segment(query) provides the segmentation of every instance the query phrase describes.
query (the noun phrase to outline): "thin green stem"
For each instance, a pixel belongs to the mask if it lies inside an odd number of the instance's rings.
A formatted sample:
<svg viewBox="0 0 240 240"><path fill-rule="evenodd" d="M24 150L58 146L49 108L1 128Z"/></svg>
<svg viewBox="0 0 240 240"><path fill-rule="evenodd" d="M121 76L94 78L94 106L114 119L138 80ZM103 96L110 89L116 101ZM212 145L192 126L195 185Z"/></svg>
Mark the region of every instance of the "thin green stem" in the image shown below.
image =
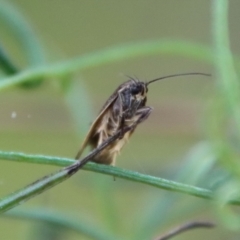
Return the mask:
<svg viewBox="0 0 240 240"><path fill-rule="evenodd" d="M213 33L215 49L215 64L218 76L219 86L228 106L233 114L234 117L237 124L237 129L239 137L240 135L240 110L239 106L240 100L240 86L239 82L238 77L235 70L233 56L230 49L229 37L228 26L228 0L213 0L213 14L214 18L213 25Z"/></svg>
<svg viewBox="0 0 240 240"><path fill-rule="evenodd" d="M228 28L228 0L214 0L212 5L213 13L213 37L215 49L215 54L214 63L215 63L218 87L222 104L215 112L212 128L212 138L216 145L216 150L222 163L230 171L239 177L240 175L240 165L238 160L232 150L232 143L229 144L229 138L226 134L226 119L230 116L235 124L233 124L236 133L234 137L240 142L240 110L239 106L240 102L240 85L237 74L235 70L235 65L234 58L231 51Z"/></svg>
<svg viewBox="0 0 240 240"><path fill-rule="evenodd" d="M0 213L8 210L20 204L45 191L67 179L72 176L83 167L86 163L92 159L100 152L110 144L121 136L135 127L135 124L129 127L125 127L117 132L117 133L110 137L105 141L98 147L91 151L87 156L80 160L76 161L71 165L61 169L58 171L44 177L32 183L24 188L13 193L7 196L0 200Z"/></svg>
<svg viewBox="0 0 240 240"><path fill-rule="evenodd" d="M156 177L132 171L106 165L102 165L89 162L82 168L88 171L91 171L113 176L145 184L162 189L169 190L169 191L178 192L206 199L214 199L214 192L208 189L201 188L185 184ZM67 166L75 162L77 162L73 160L68 158L63 158L47 156L35 155L30 155L22 153L12 152L8 152L0 151L0 159L14 161L33 163L46 164L60 166ZM240 205L240 200L234 200L230 201L231 204ZM0 201L0 207L4 204Z"/></svg>
<svg viewBox="0 0 240 240"><path fill-rule="evenodd" d="M15 39L16 39L18 44L21 45L24 54L26 54L29 65L34 66L45 63L45 58L43 49L35 33L27 21L12 4L6 1L1 1L0 14L0 19L7 31L11 32L14 38Z"/></svg>
<svg viewBox="0 0 240 240"><path fill-rule="evenodd" d="M155 240L168 240L186 231L192 230L198 228L212 228L216 225L210 222L204 222L192 221L194 222L189 222L179 226L175 228L170 230L171 231L167 233L156 238Z"/></svg>
<svg viewBox="0 0 240 240"><path fill-rule="evenodd" d="M203 61L208 63L212 63L213 57L211 50L209 48L202 45L181 41L161 40L156 41L141 42L112 47L98 51L99 52L90 53L79 57L75 59L60 63L49 66L42 67L38 67L26 70L14 76L3 79L0 83L0 90L6 89L15 86L20 83L34 81L35 79L39 79L55 77L63 77L78 70L83 70L92 67L100 66L101 65L132 58L149 55L170 54L178 54L184 56L193 58L197 60Z"/></svg>

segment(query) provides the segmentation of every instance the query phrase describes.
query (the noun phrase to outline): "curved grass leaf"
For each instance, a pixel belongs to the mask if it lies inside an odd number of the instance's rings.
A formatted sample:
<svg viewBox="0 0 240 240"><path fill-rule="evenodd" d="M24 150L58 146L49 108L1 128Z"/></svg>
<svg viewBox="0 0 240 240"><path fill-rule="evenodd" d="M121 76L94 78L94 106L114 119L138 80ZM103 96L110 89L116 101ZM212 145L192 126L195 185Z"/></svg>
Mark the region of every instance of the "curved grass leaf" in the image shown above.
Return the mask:
<svg viewBox="0 0 240 240"><path fill-rule="evenodd" d="M10 58L7 54L5 50L4 50L2 46L0 46L0 66L3 71L8 75L10 75L14 74L18 72L18 69L13 63L10 59Z"/></svg>
<svg viewBox="0 0 240 240"><path fill-rule="evenodd" d="M42 67L38 67L26 70L14 76L3 79L0 83L0 91L4 89L10 88L15 86L21 83L33 81L37 79L45 78L49 79L52 77L56 77L61 78L66 76L78 70L83 70L88 68L123 60L142 56L151 55L168 54L175 55L179 55L191 58L208 63L213 63L213 55L211 50L207 47L202 45L189 42L182 41L160 40L157 41L152 41L135 43L112 47L95 52L87 54L71 60L64 62L59 63L49 66Z"/></svg>
<svg viewBox="0 0 240 240"><path fill-rule="evenodd" d="M0 20L2 24L6 29L12 35L14 39L16 39L18 45L24 55L26 55L27 62L29 66L37 66L45 64L46 60L45 59L45 55L44 50L40 42L35 33L28 22L23 16L18 9L17 9L12 5L9 2L1 1L0 16ZM8 56L2 51L0 62L3 69L7 74L14 74L21 70L20 67L16 67L14 63L14 59L12 59ZM34 81L21 83L21 86L27 88L35 87L39 86L42 82L42 77Z"/></svg>
<svg viewBox="0 0 240 240"><path fill-rule="evenodd" d="M20 45L24 54L26 54L27 59L30 66L34 66L39 65L45 63L45 56L44 51L35 33L32 29L30 25L28 23L24 18L22 14L21 15L18 9L17 9L12 5L8 2L4 1L1 1L0 15L0 19L3 25L10 32Z"/></svg>
<svg viewBox="0 0 240 240"><path fill-rule="evenodd" d="M38 209L12 210L2 216L2 218L4 218L8 217L16 219L17 218L26 220L31 221L41 221L49 224L53 224L58 227L61 228L65 228L71 230L73 230L87 237L90 237L91 239L104 240L121 239L116 236L111 235L113 234L108 233L102 229L101 229L92 223L87 223L78 217L68 216L68 214L62 213L57 212L50 209L41 208L43 209Z"/></svg>
<svg viewBox="0 0 240 240"><path fill-rule="evenodd" d="M239 186L240 173L239 154L238 150L240 142L240 111L239 107L240 101L240 82L235 68L236 68L233 55L231 51L230 43L229 24L228 17L230 1L224 0L214 0L212 3L212 7L213 23L212 28L215 51L214 61L218 83L219 97L221 100L221 106L216 106L215 116L212 116L214 122L212 124L215 128L212 137L216 147L216 153L218 154L220 163L226 168L233 177L228 181L221 184L215 196L218 204L217 212L220 217L219 217L225 225L232 229L239 230L240 224L240 219L237 213L227 206L228 200L232 198L240 195ZM231 140L226 133L229 126L225 123L231 118L233 120L231 123L233 129L234 129L231 135ZM237 150L233 148L232 138L234 141L234 145L237 146Z"/></svg>

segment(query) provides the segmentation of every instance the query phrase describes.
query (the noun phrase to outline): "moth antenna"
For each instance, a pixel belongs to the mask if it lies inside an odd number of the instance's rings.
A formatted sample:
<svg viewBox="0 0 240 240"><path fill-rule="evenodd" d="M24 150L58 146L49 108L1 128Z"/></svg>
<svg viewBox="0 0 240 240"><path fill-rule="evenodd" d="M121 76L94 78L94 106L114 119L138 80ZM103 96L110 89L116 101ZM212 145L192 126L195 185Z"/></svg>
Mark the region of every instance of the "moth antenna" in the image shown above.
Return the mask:
<svg viewBox="0 0 240 240"><path fill-rule="evenodd" d="M171 78L181 76L195 75L210 76L212 75L210 74L202 73L194 72L192 73L188 73L176 74L165 76L151 80L147 82L146 81L146 85L150 85L148 84L161 80L168 78Z"/></svg>
<svg viewBox="0 0 240 240"><path fill-rule="evenodd" d="M136 76L134 76L136 81L139 82L140 81L138 77Z"/></svg>
<svg viewBox="0 0 240 240"><path fill-rule="evenodd" d="M134 78L129 75L124 74L124 76L130 79L131 80L136 80Z"/></svg>
<svg viewBox="0 0 240 240"><path fill-rule="evenodd" d="M132 80L136 83L140 81L135 74L134 76L130 78Z"/></svg>

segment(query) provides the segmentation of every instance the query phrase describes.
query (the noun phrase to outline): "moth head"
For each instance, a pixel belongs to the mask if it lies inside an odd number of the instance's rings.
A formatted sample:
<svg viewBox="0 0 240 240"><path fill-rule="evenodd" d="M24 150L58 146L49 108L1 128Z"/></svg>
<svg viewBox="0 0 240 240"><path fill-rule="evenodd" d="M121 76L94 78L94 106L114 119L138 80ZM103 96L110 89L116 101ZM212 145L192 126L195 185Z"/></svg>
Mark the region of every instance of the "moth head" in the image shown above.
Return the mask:
<svg viewBox="0 0 240 240"><path fill-rule="evenodd" d="M193 73L187 73L177 74L165 76L151 80L147 82L142 82L135 78L130 78L129 82L126 83L132 97L132 98L137 100L140 101L146 102L146 98L148 90L148 85L154 82L169 78L177 77L182 76L196 75L211 76L210 74L200 73L195 72ZM128 84L129 83L131 84Z"/></svg>
<svg viewBox="0 0 240 240"><path fill-rule="evenodd" d="M131 82L133 83L130 86L130 91L131 95L135 97L135 98L140 100L145 98L146 96L147 90L148 92L147 85L143 82L141 82L137 80Z"/></svg>

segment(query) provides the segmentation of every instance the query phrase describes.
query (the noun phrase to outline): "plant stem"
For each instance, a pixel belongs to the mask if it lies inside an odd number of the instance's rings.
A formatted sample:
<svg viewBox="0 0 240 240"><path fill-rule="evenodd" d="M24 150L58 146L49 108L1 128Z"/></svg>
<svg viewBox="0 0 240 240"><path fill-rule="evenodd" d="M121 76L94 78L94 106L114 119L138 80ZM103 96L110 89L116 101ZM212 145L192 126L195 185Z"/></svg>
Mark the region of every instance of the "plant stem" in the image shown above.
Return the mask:
<svg viewBox="0 0 240 240"><path fill-rule="evenodd" d="M41 79L46 78L50 79L52 77L61 78L65 76L78 70L83 70L88 68L110 63L122 60L136 57L149 55L170 54L177 54L193 58L210 63L214 62L212 53L210 49L204 46L197 44L181 41L160 40L156 41L142 42L112 47L95 52L84 55L72 60L67 61L49 66L37 67L23 71L16 75L3 79L0 83L0 91L4 89L10 88L15 86L21 83L33 81L37 79Z"/></svg>
<svg viewBox="0 0 240 240"><path fill-rule="evenodd" d="M80 160L76 161L72 164L56 172L46 176L32 183L24 188L13 193L7 196L0 200L0 213L4 212L20 204L25 202L29 199L45 191L63 181L67 179L73 175L83 167L88 161L94 157L105 148L114 141L118 139L121 136L136 126L133 124L132 126L123 128L111 137L110 137L97 148L91 152L84 158Z"/></svg>
<svg viewBox="0 0 240 240"><path fill-rule="evenodd" d="M138 182L145 184L162 189L168 190L170 191L182 193L193 196L206 199L214 199L214 192L211 190L197 187L173 181L144 174L128 170L101 164L96 164L89 161L83 168L84 170L96 172L128 180ZM48 156L34 155L30 155L22 153L0 151L0 159L23 162L33 163L46 164L58 166L67 166L73 163L77 163L73 159L63 158ZM236 205L240 205L240 200L234 199L228 203ZM4 204L0 201L0 206Z"/></svg>

